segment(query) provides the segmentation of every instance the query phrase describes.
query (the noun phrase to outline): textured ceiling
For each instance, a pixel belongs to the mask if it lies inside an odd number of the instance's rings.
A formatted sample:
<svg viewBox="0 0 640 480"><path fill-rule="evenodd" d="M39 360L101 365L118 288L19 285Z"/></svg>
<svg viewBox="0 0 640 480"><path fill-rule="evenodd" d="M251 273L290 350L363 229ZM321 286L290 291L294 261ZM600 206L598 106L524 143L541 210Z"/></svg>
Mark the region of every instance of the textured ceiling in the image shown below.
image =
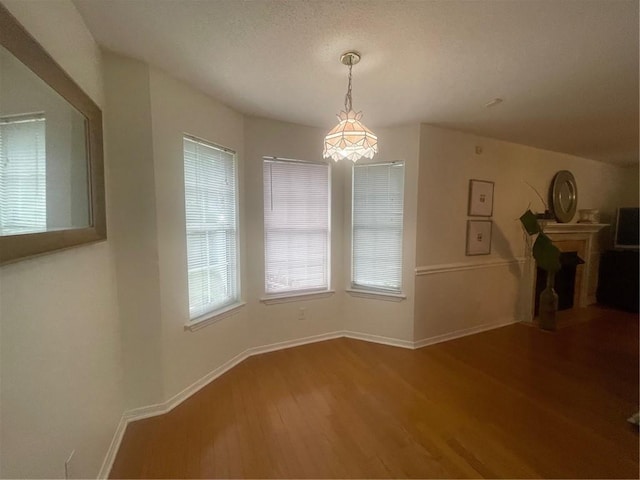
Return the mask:
<svg viewBox="0 0 640 480"><path fill-rule="evenodd" d="M144 60L186 81L240 112L330 129L345 99L347 68L338 61L341 53L355 48L364 58L353 70L353 107L364 112L363 121L369 128L423 122L622 165L638 163L638 2L634 0L390 1L214 0L73 0L99 44L111 50ZM505 101L488 109L483 105L499 96Z"/></svg>

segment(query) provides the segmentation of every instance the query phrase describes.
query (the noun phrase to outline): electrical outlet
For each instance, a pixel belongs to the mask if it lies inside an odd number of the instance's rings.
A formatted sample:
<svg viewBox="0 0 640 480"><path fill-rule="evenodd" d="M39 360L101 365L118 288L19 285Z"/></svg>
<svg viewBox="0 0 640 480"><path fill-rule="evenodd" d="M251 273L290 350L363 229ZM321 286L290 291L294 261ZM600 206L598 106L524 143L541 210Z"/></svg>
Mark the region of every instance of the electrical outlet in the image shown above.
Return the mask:
<svg viewBox="0 0 640 480"><path fill-rule="evenodd" d="M298 313L298 320L305 320L306 318L306 308L299 308Z"/></svg>
<svg viewBox="0 0 640 480"><path fill-rule="evenodd" d="M64 465L65 475L65 479L67 479L71 478L71 461L75 453L75 450L76 449L72 450Z"/></svg>

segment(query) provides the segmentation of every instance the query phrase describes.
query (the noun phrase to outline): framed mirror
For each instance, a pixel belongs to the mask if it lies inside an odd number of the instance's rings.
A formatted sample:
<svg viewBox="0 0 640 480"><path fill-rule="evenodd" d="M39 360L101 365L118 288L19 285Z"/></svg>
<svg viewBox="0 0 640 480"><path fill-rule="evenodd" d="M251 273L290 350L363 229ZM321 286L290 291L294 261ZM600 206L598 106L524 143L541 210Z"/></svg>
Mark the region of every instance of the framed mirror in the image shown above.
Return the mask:
<svg viewBox="0 0 640 480"><path fill-rule="evenodd" d="M0 6L0 264L106 239L102 122L101 110L48 54L1 3Z"/></svg>
<svg viewBox="0 0 640 480"><path fill-rule="evenodd" d="M551 205L554 215L559 223L567 223L571 221L575 215L577 207L578 197L578 192L576 182L572 173L566 170L558 172L553 178L551 190Z"/></svg>

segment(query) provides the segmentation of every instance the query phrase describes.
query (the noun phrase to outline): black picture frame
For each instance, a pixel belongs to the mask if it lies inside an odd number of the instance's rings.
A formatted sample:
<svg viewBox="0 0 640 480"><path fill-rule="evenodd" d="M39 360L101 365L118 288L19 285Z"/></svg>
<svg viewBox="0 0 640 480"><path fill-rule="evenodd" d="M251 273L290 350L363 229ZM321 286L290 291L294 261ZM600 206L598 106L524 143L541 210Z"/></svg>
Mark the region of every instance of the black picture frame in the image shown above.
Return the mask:
<svg viewBox="0 0 640 480"><path fill-rule="evenodd" d="M471 179L469 182L468 209L468 216L489 217L493 216L494 185L495 187L494 181Z"/></svg>
<svg viewBox="0 0 640 480"><path fill-rule="evenodd" d="M466 256L487 255L491 254L492 232L492 225L494 223L490 220L468 220L467 223L466 248Z"/></svg>

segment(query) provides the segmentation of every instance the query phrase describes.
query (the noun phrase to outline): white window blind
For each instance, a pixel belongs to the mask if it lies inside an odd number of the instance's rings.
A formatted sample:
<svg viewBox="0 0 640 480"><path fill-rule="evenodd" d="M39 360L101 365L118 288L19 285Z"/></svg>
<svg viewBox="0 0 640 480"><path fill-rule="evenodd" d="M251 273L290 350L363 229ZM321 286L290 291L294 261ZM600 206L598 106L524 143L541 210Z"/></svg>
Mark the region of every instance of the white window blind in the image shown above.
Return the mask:
<svg viewBox="0 0 640 480"><path fill-rule="evenodd" d="M47 231L45 120L42 115L32 116L12 117L8 119L0 119L0 235L10 235L42 232Z"/></svg>
<svg viewBox="0 0 640 480"><path fill-rule="evenodd" d="M235 153L193 138L185 136L183 141L184 155L186 226L188 265L189 302L190 318L195 319L206 313L231 305L239 300L237 209L237 175Z"/></svg>
<svg viewBox="0 0 640 480"><path fill-rule="evenodd" d="M330 231L329 226L329 165L321 164L265 159L263 164L264 182L265 267L265 290L267 294L321 290L327 290L329 286Z"/></svg>
<svg viewBox="0 0 640 480"><path fill-rule="evenodd" d="M352 284L354 288L360 288L400 293L402 286L403 203L404 189L404 164L399 162L387 164L353 165L352 224Z"/></svg>

